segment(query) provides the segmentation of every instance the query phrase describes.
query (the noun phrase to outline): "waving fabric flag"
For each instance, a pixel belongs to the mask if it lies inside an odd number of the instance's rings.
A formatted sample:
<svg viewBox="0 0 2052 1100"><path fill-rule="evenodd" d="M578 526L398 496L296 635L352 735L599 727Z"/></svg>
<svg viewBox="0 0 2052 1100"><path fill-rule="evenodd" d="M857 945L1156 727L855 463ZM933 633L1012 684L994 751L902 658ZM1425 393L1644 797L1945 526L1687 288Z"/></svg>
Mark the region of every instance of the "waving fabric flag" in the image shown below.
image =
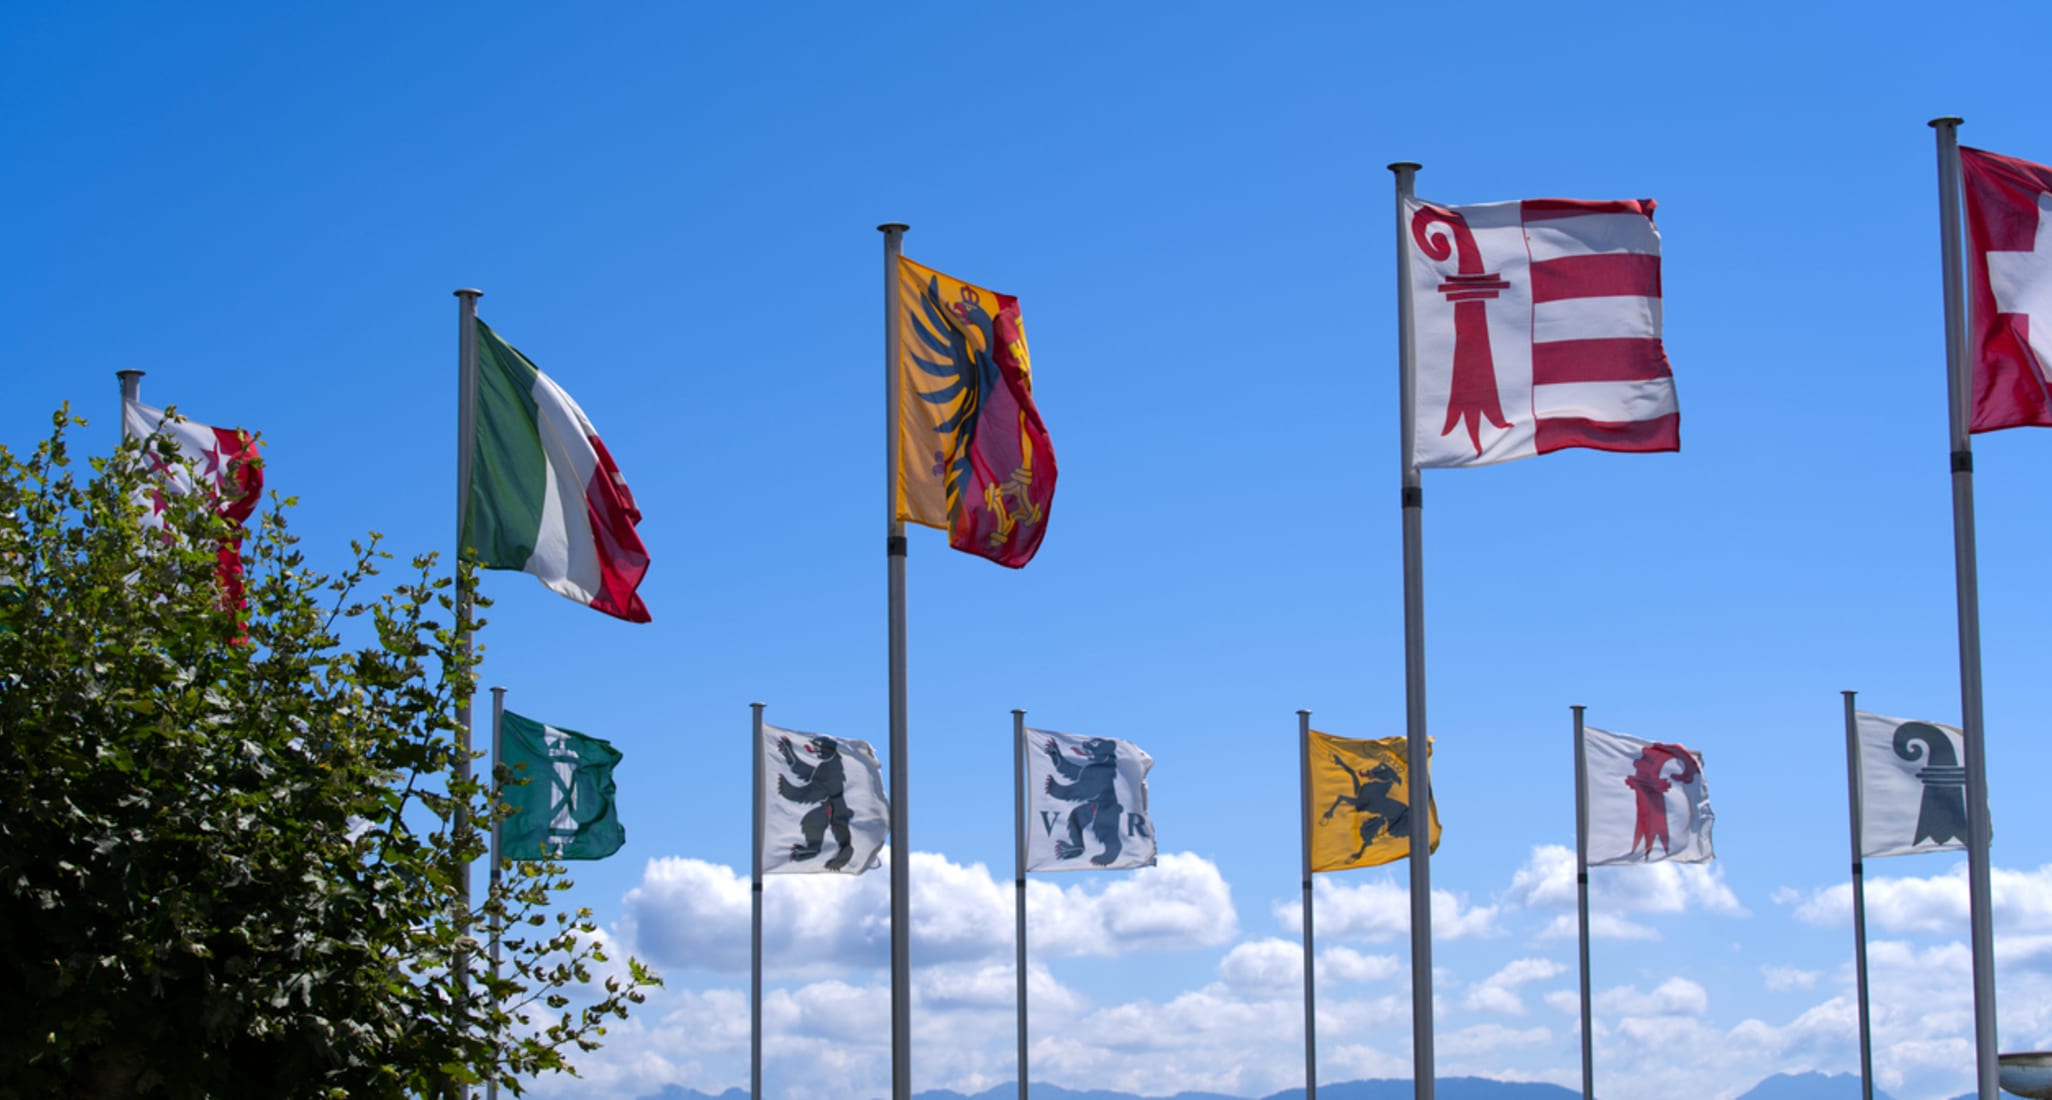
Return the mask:
<svg viewBox="0 0 2052 1100"><path fill-rule="evenodd" d="M839 872L858 875L881 864L878 854L888 837L889 809L882 772L872 747L867 742L788 730L765 724L757 751L764 753L764 790L758 796L763 808L762 867L764 873Z"/></svg>
<svg viewBox="0 0 2052 1100"><path fill-rule="evenodd" d="M1025 729L1027 837L1026 871L1049 871L1138 868L1156 864L1156 840L1148 806L1147 776L1154 762L1150 755L1129 741L1042 730Z"/></svg>
<svg viewBox="0 0 2052 1100"><path fill-rule="evenodd" d="M1368 740L1342 738L1311 730L1309 751L1311 771L1311 870L1332 871L1385 864L1409 857L1412 825L1407 738L1402 737ZM1429 850L1437 851L1442 834L1435 803L1428 800L1430 819Z"/></svg>
<svg viewBox="0 0 2052 1100"><path fill-rule="evenodd" d="M1972 431L1979 432L2019 426L2052 426L2052 215L2052 168L1963 146L1960 156L1969 244L1967 267L1971 297Z"/></svg>
<svg viewBox="0 0 2052 1100"><path fill-rule="evenodd" d="M636 590L650 561L635 528L642 517L615 463L588 418L569 395L481 321L477 324L478 366L469 494L459 535L462 557L485 568L522 570L538 577L545 586L572 600L621 619L646 623L651 617Z"/></svg>
<svg viewBox="0 0 2052 1100"><path fill-rule="evenodd" d="M500 842L505 858L519 860L592 860L610 856L624 844L625 834L618 817L613 769L622 756L609 742L528 719L508 711L502 715L500 762L510 769L514 780L527 779L524 785L505 787L500 797L514 809L500 825Z"/></svg>
<svg viewBox="0 0 2052 1100"><path fill-rule="evenodd" d="M198 489L216 500L219 513L239 525L246 522L260 502L263 483L263 466L256 437L246 430L217 428L179 417L167 419L166 412L131 399L123 399L123 434L128 439L144 439L158 433L172 440L190 467L167 463L154 453L148 455L163 485L150 495L151 522L160 527L168 496L186 496ZM216 552L216 571L227 607L239 609L244 605L240 534L223 542Z"/></svg>
<svg viewBox="0 0 2052 1100"><path fill-rule="evenodd" d="M1859 748L1859 823L1861 856L1879 857L1967 848L1964 733L1956 727L1860 712L1856 713Z"/></svg>
<svg viewBox="0 0 2052 1100"><path fill-rule="evenodd" d="M1700 754L1676 744L1653 742L1585 726L1587 863L1591 866L1636 864L1656 861L1703 862L1712 859L1712 813Z"/></svg>
<svg viewBox="0 0 2052 1100"><path fill-rule="evenodd" d="M1533 200L1447 207L1408 197L1405 202L1416 370L1412 462L1419 467L1484 465L1575 447L1630 452L1679 450L1679 412L1672 375L1662 344L1660 242L1651 199L1617 201Z"/></svg>
<svg viewBox="0 0 2052 1100"><path fill-rule="evenodd" d="M1032 560L1044 535L1056 481L1056 466L1048 435L1033 401L1030 363L1017 298L977 287L899 257L900 325L897 519L948 530L950 546L1016 569Z"/></svg>

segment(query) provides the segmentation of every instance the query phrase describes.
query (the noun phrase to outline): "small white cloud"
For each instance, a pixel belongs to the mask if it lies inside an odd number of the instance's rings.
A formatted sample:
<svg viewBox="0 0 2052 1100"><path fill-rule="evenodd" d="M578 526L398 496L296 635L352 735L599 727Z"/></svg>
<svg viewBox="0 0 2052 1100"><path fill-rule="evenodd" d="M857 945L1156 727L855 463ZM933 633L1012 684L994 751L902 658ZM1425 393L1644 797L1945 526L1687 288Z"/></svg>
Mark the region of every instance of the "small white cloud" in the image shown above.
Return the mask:
<svg viewBox="0 0 2052 1100"><path fill-rule="evenodd" d="M1356 884L1336 884L1330 877L1315 879L1313 899L1317 936L1374 942L1408 937L1410 921L1409 887L1391 877L1369 878ZM1496 906L1470 906L1465 896L1450 891L1433 890L1431 907L1432 933L1435 942L1502 935ZM1302 906L1299 898L1274 903L1270 908L1284 931L1301 932Z"/></svg>
<svg viewBox="0 0 2052 1100"><path fill-rule="evenodd" d="M1806 970L1790 966L1762 965L1761 971L1765 988L1771 991L1807 990L1815 988L1822 975L1822 971Z"/></svg>
<svg viewBox="0 0 2052 1100"><path fill-rule="evenodd" d="M1538 958L1515 959L1495 973L1469 987L1463 1006L1470 1011L1491 1012L1512 1015L1523 1015L1527 1011L1517 991L1520 986L1556 977L1565 971L1565 967L1551 960Z"/></svg>

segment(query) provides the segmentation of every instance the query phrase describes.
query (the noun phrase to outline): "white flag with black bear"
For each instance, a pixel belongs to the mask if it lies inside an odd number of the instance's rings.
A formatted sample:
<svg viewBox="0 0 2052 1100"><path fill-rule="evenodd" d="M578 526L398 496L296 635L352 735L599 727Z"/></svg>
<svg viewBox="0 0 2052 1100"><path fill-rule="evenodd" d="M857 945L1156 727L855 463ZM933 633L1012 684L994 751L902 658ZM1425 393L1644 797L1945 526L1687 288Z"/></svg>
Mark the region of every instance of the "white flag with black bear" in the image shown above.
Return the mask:
<svg viewBox="0 0 2052 1100"><path fill-rule="evenodd" d="M1027 792L1027 870L1047 871L1136 868L1156 864L1156 840L1147 807L1146 777L1154 761L1132 742L1026 728Z"/></svg>
<svg viewBox="0 0 2052 1100"><path fill-rule="evenodd" d="M889 811L881 769L869 743L783 729L764 723L758 751L764 753L764 790L757 793L763 807L762 861L764 873L803 873L836 872L856 874L880 865L878 854L887 839Z"/></svg>
<svg viewBox="0 0 2052 1100"><path fill-rule="evenodd" d="M1856 712L1859 745L1860 843L1862 857L1878 857L1967 848L1968 811L1965 793L1964 734L1956 727Z"/></svg>

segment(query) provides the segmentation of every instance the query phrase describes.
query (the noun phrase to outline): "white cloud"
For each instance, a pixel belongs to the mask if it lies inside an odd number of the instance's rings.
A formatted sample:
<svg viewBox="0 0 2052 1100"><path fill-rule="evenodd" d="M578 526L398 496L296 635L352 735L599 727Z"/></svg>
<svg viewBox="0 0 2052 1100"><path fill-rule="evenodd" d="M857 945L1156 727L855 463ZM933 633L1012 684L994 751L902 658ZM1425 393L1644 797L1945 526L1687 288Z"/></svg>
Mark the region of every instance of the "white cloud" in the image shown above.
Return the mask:
<svg viewBox="0 0 2052 1100"><path fill-rule="evenodd" d="M1592 913L1589 918L1591 940L1648 941L1661 939L1660 933L1652 927L1632 921L1612 913ZM1542 941L1575 939L1578 934L1576 914L1568 913L1554 917L1536 938Z"/></svg>
<svg viewBox="0 0 2052 1100"><path fill-rule="evenodd" d="M1390 877L1369 878L1356 884L1337 884L1329 877L1320 877L1314 883L1315 933L1320 938L1363 940L1373 942L1408 937L1410 921L1409 886ZM1434 889L1431 902L1432 936L1435 942L1502 935L1496 906L1471 906L1463 894ZM1276 902L1271 907L1279 925L1287 932L1301 932L1302 906L1300 898Z"/></svg>
<svg viewBox="0 0 2052 1100"><path fill-rule="evenodd" d="M1650 991L1642 991L1632 986L1621 986L1595 993L1592 1002L1594 1011L1606 1015L1628 1017L1703 1016L1710 1006L1707 991L1698 983L1681 977L1670 977Z"/></svg>
<svg viewBox="0 0 2052 1100"><path fill-rule="evenodd" d="M1966 864L1959 862L1926 877L1880 877L1869 874L1865 882L1866 917L1869 933L1957 935L1968 926L1969 906ZM1995 866L1990 873L1991 917L1998 932L2032 933L2052 925L2052 865L2020 872ZM1819 927L1849 927L1851 918L1851 885L1846 881L1803 894L1791 891L1785 903L1793 903L1797 918Z"/></svg>
<svg viewBox="0 0 2052 1100"><path fill-rule="evenodd" d="M1822 975L1822 971L1806 970L1791 966L1763 965L1761 971L1765 988L1771 991L1807 990L1815 988Z"/></svg>
<svg viewBox="0 0 2052 1100"><path fill-rule="evenodd" d="M1643 866L1591 868L1589 879L1592 938L1599 918L1620 913L1665 913L1706 912L1745 917L1749 913L1723 880L1722 871L1715 863L1693 864L1658 862ZM1558 845L1534 846L1527 861L1514 875L1505 900L1527 909L1576 908L1575 856L1572 849Z"/></svg>
<svg viewBox="0 0 2052 1100"><path fill-rule="evenodd" d="M1566 970L1564 966L1551 960L1538 958L1521 958L1511 962L1493 974L1469 987L1463 1006L1466 1010L1522 1016L1527 1011L1517 990L1520 986L1557 977Z"/></svg>

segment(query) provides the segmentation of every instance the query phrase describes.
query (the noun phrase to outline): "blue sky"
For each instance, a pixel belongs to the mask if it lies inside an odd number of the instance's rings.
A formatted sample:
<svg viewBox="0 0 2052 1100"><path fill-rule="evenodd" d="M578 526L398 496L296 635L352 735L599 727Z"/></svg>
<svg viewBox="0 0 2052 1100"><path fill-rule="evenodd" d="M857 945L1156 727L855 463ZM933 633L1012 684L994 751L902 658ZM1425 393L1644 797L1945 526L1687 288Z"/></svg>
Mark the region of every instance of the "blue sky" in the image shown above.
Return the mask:
<svg viewBox="0 0 2052 1100"><path fill-rule="evenodd" d="M1420 161L1419 194L1446 203L1547 196L1660 200L1667 341L1684 417L1679 455L1562 454L1485 470L1426 472L1427 665L1444 844L1435 863L1440 1071L1576 1082L1572 915L1569 703L1600 725L1705 753L1720 856L1709 868L1597 871L1598 1090L1607 1098L1736 1094L1769 1072L1854 1069L1840 689L1884 714L1958 720L1931 116L1962 114L1965 143L2052 161L2038 48L2050 17L2032 4L1956 5L1946 29L1919 5L1727 5L1679 15L1611 5L1483 6L1420 15L1361 6L791 6L437 7L121 4L10 10L0 41L4 441L29 447L68 399L97 451L115 442L118 368L144 368L144 399L264 434L270 472L315 563L341 564L347 539L375 529L402 555L453 544L455 287L482 287L481 315L580 400L647 513L649 627L606 620L513 573L490 575L487 675L522 713L615 741L628 847L578 871L574 897L671 984L549 1098L745 1084L748 702L788 726L885 742L880 221L905 220L913 259L1020 297L1062 480L1041 557L1017 574L947 550L942 534L915 529L909 561L919 1087L979 1087L1011 1078L1009 709L1039 726L1134 739L1151 752L1160 869L1035 880L1035 1079L1163 1093L1198 1087L1252 1095L1297 1083L1295 710L1347 737L1403 728L1391 160ZM2051 761L2042 709L2045 432L2007 431L1975 441L2003 1048L2052 1047L2052 852L2037 791ZM888 1084L882 877L773 880L770 1092L790 1097L876 1095ZM1965 1092L1972 1064L1959 859L1934 855L1869 865L1881 1083L1902 1100ZM1409 1074L1402 868L1322 878L1321 1076Z"/></svg>

